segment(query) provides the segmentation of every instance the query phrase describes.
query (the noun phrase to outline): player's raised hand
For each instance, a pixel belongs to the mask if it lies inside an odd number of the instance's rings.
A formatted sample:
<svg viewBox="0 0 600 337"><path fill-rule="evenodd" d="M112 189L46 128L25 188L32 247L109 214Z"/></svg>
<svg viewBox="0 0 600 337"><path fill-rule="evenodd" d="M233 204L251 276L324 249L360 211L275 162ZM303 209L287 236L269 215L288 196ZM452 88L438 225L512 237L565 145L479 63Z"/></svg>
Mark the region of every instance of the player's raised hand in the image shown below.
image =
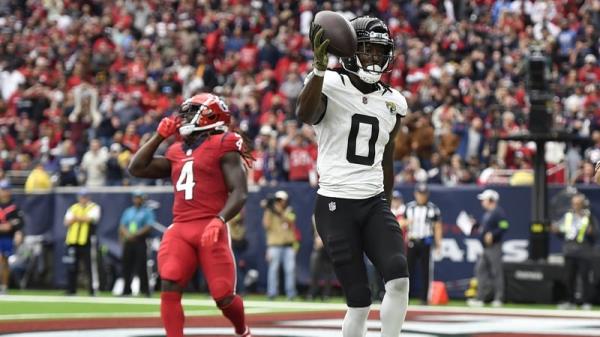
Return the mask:
<svg viewBox="0 0 600 337"><path fill-rule="evenodd" d="M157 130L158 134L160 134L164 139L168 138L176 133L181 123L180 119L176 117L172 116L168 117L164 117L159 124Z"/></svg>
<svg viewBox="0 0 600 337"><path fill-rule="evenodd" d="M314 55L313 67L319 71L324 71L327 69L328 59L327 49L330 42L330 40L326 39L322 41L324 30L319 24L313 23L311 27L309 35Z"/></svg>
<svg viewBox="0 0 600 337"><path fill-rule="evenodd" d="M204 247L209 247L218 241L218 238L221 230L226 225L220 217L216 217L212 220L211 220L204 230L201 239L201 245Z"/></svg>

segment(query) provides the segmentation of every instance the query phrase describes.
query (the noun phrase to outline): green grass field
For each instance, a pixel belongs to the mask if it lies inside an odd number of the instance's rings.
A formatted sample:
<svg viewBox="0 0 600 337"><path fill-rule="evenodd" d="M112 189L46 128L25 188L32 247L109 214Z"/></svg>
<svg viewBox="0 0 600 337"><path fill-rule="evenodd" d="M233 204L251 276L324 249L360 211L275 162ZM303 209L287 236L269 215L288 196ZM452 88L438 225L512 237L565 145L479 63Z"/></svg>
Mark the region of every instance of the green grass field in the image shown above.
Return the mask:
<svg viewBox="0 0 600 337"><path fill-rule="evenodd" d="M137 297L115 297L108 292L100 294L96 297L86 297L84 292L80 292L81 296L64 296L61 291L20 291L16 290L7 295L0 296L0 320L27 319L58 319L66 317L117 317L121 316L158 317L160 303L159 294L154 294L153 298ZM334 298L327 302L309 302L301 300L291 302L282 297L270 302L262 295L251 295L245 297L247 313L299 312L312 311L341 310L345 308L342 298ZM183 304L187 315L196 316L217 315L221 312L216 308L211 298L205 294L185 294ZM504 305L506 309L533 309L554 310L556 306L550 305L509 304ZM465 307L465 301L452 301L444 308L453 307ZM411 302L411 306L416 307L418 302Z"/></svg>
<svg viewBox="0 0 600 337"><path fill-rule="evenodd" d="M9 295L0 295L0 320L27 319L59 319L67 317L80 317L84 318L93 317L158 317L160 312L160 304L159 293L150 298L138 297L116 297L109 293L101 293L94 297L85 296L85 292L80 292L81 296L64 296L61 291L29 291L11 291ZM300 301L290 303L284 298L279 298L274 301L266 301L265 296L252 295L245 298L248 303L246 312L253 313L295 312L321 310L339 310L342 306L342 298L337 298L328 303L323 304ZM187 315L196 316L219 315L219 311L210 297L202 294L185 294L183 302L184 309Z"/></svg>

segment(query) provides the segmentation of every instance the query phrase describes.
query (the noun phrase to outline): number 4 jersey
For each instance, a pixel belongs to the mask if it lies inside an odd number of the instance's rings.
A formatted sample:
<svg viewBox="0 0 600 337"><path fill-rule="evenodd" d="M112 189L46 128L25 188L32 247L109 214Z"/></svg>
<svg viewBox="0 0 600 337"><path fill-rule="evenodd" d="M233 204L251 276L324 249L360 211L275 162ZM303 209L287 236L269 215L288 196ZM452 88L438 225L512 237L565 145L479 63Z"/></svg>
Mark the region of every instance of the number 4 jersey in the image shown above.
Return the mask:
<svg viewBox="0 0 600 337"><path fill-rule="evenodd" d="M192 149L188 148L183 142L176 142L169 147L166 153L166 157L171 163L171 177L174 188L173 223L181 223L192 222L196 220L215 217L220 212L228 197L228 190L224 180L220 160L227 152L241 152L243 144L242 138L237 133L228 132L209 136L200 145Z"/></svg>
<svg viewBox="0 0 600 337"><path fill-rule="evenodd" d="M322 92L327 98L326 110L320 121L314 125L317 137L318 149L317 165L319 176L319 194L324 196L351 199L365 199L384 192L382 162L384 150L396 122L396 115L405 116L407 111L407 104L405 99L397 90L384 88L365 95L355 87L346 74L330 71L326 71Z"/></svg>

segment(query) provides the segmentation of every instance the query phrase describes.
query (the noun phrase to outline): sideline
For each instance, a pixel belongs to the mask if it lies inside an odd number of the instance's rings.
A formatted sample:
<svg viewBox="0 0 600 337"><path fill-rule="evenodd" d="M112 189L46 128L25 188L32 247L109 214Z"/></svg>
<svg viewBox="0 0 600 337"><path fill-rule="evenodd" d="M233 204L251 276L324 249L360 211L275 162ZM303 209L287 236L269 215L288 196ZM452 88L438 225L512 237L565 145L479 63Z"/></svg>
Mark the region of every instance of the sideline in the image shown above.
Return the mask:
<svg viewBox="0 0 600 337"><path fill-rule="evenodd" d="M46 295L42 296L26 295L1 295L0 302L5 302L68 303L105 304L156 305L160 304L160 298L106 297L72 296L50 296ZM244 307L279 309L291 309L315 311L332 310L346 310L345 304L339 303L323 303L301 302L254 301L250 300L244 300ZM181 304L189 306L215 306L215 302L211 299L184 299ZM374 305L373 308L379 309L379 305Z"/></svg>
<svg viewBox="0 0 600 337"><path fill-rule="evenodd" d="M410 305L409 312L471 313L476 314L522 315L546 317L568 317L591 318L600 318L600 311L563 310L555 309L533 309L511 308L478 308L443 306L424 306ZM118 304L122 305L133 304L160 305L160 299L156 298L124 298L102 297L72 296L68 297L58 296L6 295L0 296L0 302L66 303L109 304ZM306 311L314 311L345 310L347 305L340 303L283 302L267 301L245 300L244 303L246 308L264 309L264 312L276 312L280 309ZM188 306L206 306L211 307L215 305L213 300L205 299L183 299L182 304ZM380 310L380 304L373 304L371 310ZM130 314L128 313L122 313L119 315ZM8 316L0 314L0 317Z"/></svg>
<svg viewBox="0 0 600 337"><path fill-rule="evenodd" d="M0 314L0 322L4 321L21 320L33 320L56 319L83 318L82 319L100 318L129 317L129 318L160 317L160 312L156 311L157 312L126 312L128 313L118 312L113 313L107 312L71 313L47 313L41 314L37 313L25 314ZM191 310L185 310L186 317L201 316L216 316L221 315L221 311L217 309L210 309ZM245 313L252 314L272 313L274 310L270 310L258 308L248 308Z"/></svg>
<svg viewBox="0 0 600 337"><path fill-rule="evenodd" d="M254 335L277 337L283 336L304 337L341 337L341 331L326 329L296 329L292 332L285 328L270 328L259 327L251 329ZM148 328L144 329L122 329L90 330L85 332L85 337L106 337L104 336L119 337L148 336L163 336L165 331L161 328ZM19 333L3 335L1 337L81 337L81 331L57 331L55 332L41 332ZM231 336L232 328L184 328L185 335L218 336ZM407 333L402 332L402 337L435 337L435 335ZM368 331L366 337L380 337L380 332Z"/></svg>

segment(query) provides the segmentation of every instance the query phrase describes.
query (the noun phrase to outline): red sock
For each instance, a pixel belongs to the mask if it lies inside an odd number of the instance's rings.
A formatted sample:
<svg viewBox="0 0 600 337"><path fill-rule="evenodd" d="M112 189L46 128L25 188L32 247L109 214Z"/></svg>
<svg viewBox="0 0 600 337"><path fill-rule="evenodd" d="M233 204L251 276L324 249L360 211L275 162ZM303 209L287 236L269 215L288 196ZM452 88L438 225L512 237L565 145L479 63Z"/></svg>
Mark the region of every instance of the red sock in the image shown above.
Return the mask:
<svg viewBox="0 0 600 337"><path fill-rule="evenodd" d="M182 294L178 292L161 292L161 317L168 337L183 337L184 318L185 319L181 301Z"/></svg>
<svg viewBox="0 0 600 337"><path fill-rule="evenodd" d="M244 307L242 298L238 295L235 295L231 303L227 306L223 308L220 308L226 318L230 320L233 325L235 329L236 334L240 335L244 333L246 328L245 319Z"/></svg>

